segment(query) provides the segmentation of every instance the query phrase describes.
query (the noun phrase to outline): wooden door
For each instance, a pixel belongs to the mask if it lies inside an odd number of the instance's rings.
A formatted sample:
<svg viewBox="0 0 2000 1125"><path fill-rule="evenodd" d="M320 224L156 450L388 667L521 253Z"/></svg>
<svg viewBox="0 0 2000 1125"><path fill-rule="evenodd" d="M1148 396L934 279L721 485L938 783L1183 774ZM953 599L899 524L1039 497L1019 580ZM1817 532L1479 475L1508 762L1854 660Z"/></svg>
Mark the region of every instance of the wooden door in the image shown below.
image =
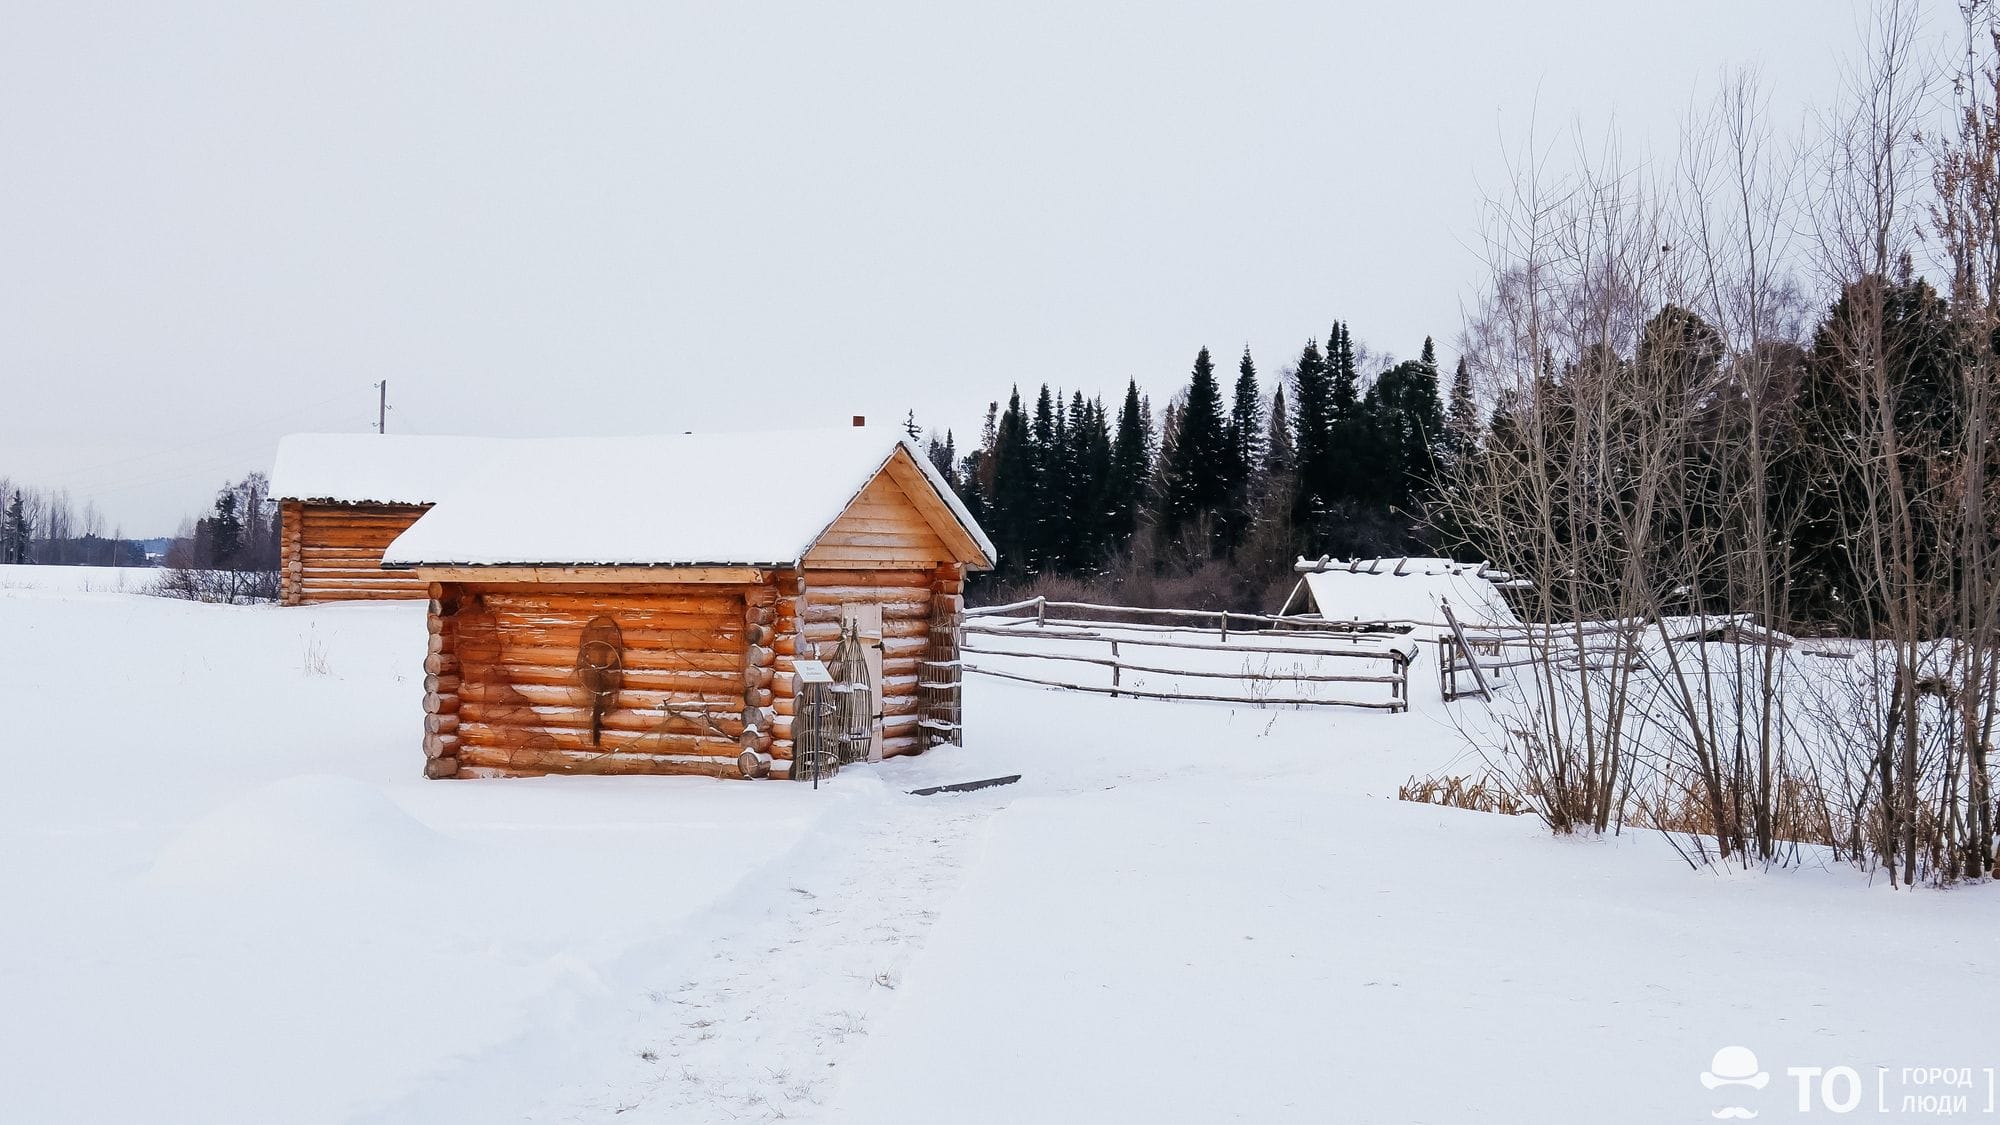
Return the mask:
<svg viewBox="0 0 2000 1125"><path fill-rule="evenodd" d="M852 622L863 644L874 708L872 731L868 761L881 761L883 754L883 723L885 708L883 693L883 614L881 605L874 603L844 603L842 607L843 622Z"/></svg>

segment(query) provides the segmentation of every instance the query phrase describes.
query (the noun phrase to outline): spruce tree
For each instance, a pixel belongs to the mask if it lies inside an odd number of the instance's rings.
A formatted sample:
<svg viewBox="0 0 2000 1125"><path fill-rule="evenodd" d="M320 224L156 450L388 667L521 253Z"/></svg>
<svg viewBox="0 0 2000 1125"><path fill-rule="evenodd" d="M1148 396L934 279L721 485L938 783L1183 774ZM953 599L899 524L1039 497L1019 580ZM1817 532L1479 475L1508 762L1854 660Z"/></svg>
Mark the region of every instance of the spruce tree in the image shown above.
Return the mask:
<svg viewBox="0 0 2000 1125"><path fill-rule="evenodd" d="M18 488L14 493L4 513L4 520L0 520L0 562L23 564L29 562L29 548L32 532L25 514L24 500Z"/></svg>
<svg viewBox="0 0 2000 1125"><path fill-rule="evenodd" d="M218 494L212 516L208 521L208 537L211 564L219 568L235 568L243 543L243 524L238 512L238 499L234 490L225 488Z"/></svg>
<svg viewBox="0 0 2000 1125"><path fill-rule="evenodd" d="M1108 510L1106 532L1106 547L1114 550L1122 548L1135 531L1139 507L1150 468L1147 417L1135 380L1130 380L1118 417L1115 434L1111 440L1109 473L1106 486Z"/></svg>
<svg viewBox="0 0 2000 1125"><path fill-rule="evenodd" d="M1176 463L1181 407L1183 392L1168 402L1161 414L1158 432L1158 450L1152 461L1153 470L1147 484L1146 511L1154 528L1166 528L1170 521L1167 507L1169 492L1168 479L1172 466Z"/></svg>
<svg viewBox="0 0 2000 1125"><path fill-rule="evenodd" d="M1076 436L1078 496L1075 507L1076 543L1072 556L1079 573L1096 573L1113 547L1111 540L1111 514L1113 507L1109 491L1112 459L1112 443L1103 402L1100 397L1083 404L1081 421L1071 427Z"/></svg>
<svg viewBox="0 0 2000 1125"><path fill-rule="evenodd" d="M945 437L941 440L934 435L929 439L926 450L927 457L931 464L954 490L963 493L963 489L958 478L958 464L952 432L948 429Z"/></svg>
<svg viewBox="0 0 2000 1125"><path fill-rule="evenodd" d="M1674 573L1694 606L1708 605L1721 612L1728 606L1728 565L1710 559L1690 567L1683 548L1687 542L1715 541L1732 519L1726 498L1744 483L1732 477L1712 451L1724 442L1734 443L1730 424L1735 414L1720 401L1730 393L1717 394L1727 348L1720 334L1697 313L1669 303L1643 326L1633 366L1634 373L1670 411L1682 415L1673 438L1663 451L1676 462L1673 472L1681 479L1684 499L1663 511L1658 538L1647 564L1649 573ZM1656 451L1621 445L1616 454L1637 461ZM1635 498L1633 488L1620 489L1628 503Z"/></svg>
<svg viewBox="0 0 2000 1125"><path fill-rule="evenodd" d="M1332 390L1332 416L1330 449L1325 479L1316 486L1324 489L1326 501L1336 505L1351 502L1368 495L1375 472L1369 447L1370 418L1361 392L1354 347L1348 327L1344 322L1337 322L1332 332L1336 342L1329 354Z"/></svg>
<svg viewBox="0 0 2000 1125"><path fill-rule="evenodd" d="M1442 448L1447 430L1434 342L1427 335L1418 362L1417 379L1403 394L1402 405L1407 418L1401 456L1404 470L1414 487L1413 495L1421 495L1435 488L1445 454Z"/></svg>
<svg viewBox="0 0 2000 1125"><path fill-rule="evenodd" d="M1295 484L1292 523L1301 530L1313 527L1335 500L1334 486L1337 469L1333 447L1335 432L1333 375L1316 341L1308 341L1301 354L1293 378L1295 412L1292 426ZM1337 334L1333 342L1337 349Z"/></svg>
<svg viewBox="0 0 2000 1125"><path fill-rule="evenodd" d="M1001 556L1000 568L1007 573L1021 573L1030 569L1029 549L1036 484L1034 454L1019 392L1016 386L995 430L990 455L993 486L989 501L992 522L988 529Z"/></svg>
<svg viewBox="0 0 2000 1125"><path fill-rule="evenodd" d="M1184 406L1180 412L1175 448L1166 476L1165 526L1171 539L1206 520L1215 521L1227 504L1233 470L1223 403L1209 351L1204 346L1196 358Z"/></svg>
<svg viewBox="0 0 2000 1125"><path fill-rule="evenodd" d="M1295 446L1282 382L1273 393L1270 411L1268 434L1263 448L1262 471L1265 475L1280 473L1289 474L1295 470Z"/></svg>
<svg viewBox="0 0 2000 1125"><path fill-rule="evenodd" d="M1062 503L1061 452L1057 438L1054 401L1050 387L1043 383L1036 404L1029 445L1033 477L1030 494L1028 561L1038 574L1047 565L1056 552L1061 519L1059 508Z"/></svg>
<svg viewBox="0 0 2000 1125"><path fill-rule="evenodd" d="M1088 467L1091 419L1088 405L1080 391L1074 391L1065 411L1059 416L1060 478L1055 493L1060 497L1055 554L1060 570L1064 573L1078 573L1090 565L1094 552L1091 542L1094 532L1090 511L1092 486Z"/></svg>
<svg viewBox="0 0 2000 1125"><path fill-rule="evenodd" d="M1436 445L1445 428L1434 366L1420 361L1404 361L1381 375L1367 395L1370 447L1374 455L1370 500L1406 510L1417 496L1427 491L1436 477Z"/></svg>
<svg viewBox="0 0 2000 1125"><path fill-rule="evenodd" d="M1241 544L1252 520L1252 485L1262 459L1265 436L1262 403L1255 365L1247 346L1239 363L1239 374L1234 389L1227 431L1228 463L1227 497L1221 523L1225 547L1232 549Z"/></svg>
<svg viewBox="0 0 2000 1125"><path fill-rule="evenodd" d="M969 509L977 522L983 527L989 527L991 520L991 504L994 491L994 451L996 447L998 428L999 406L998 401L990 401L982 426L980 446L964 456L960 466L960 477L964 484L963 495Z"/></svg>
<svg viewBox="0 0 2000 1125"><path fill-rule="evenodd" d="M1937 488L1934 475L1954 459L1938 445L1944 435L1962 431L1961 402L1950 390L1964 357L1953 349L1950 306L1926 281L1872 276L1847 284L1818 325L1805 358L1795 404L1801 456L1782 458L1772 474L1773 505L1792 507L1798 514L1793 548L1799 573L1791 593L1796 620L1832 623L1846 635L1863 635L1886 620L1886 602L1879 582L1860 571L1872 554L1897 550L1892 546L1858 547L1851 538L1869 510L1883 502L1865 491L1869 475L1850 468L1844 456L1804 455L1805 450L1836 450L1879 427L1894 425L1901 454L1894 459L1909 495L1920 496ZM1915 546L1944 537L1935 521L1948 513L1923 502L1910 506L1903 555L1925 571L1945 574L1948 561L1929 558ZM1851 367L1864 348L1872 353L1887 397L1875 399L1857 385Z"/></svg>
<svg viewBox="0 0 2000 1125"><path fill-rule="evenodd" d="M1242 566L1267 573L1290 565L1294 554L1292 508L1294 497L1293 440L1283 383L1272 394L1267 435L1247 493L1246 509L1250 517L1237 553Z"/></svg>
<svg viewBox="0 0 2000 1125"><path fill-rule="evenodd" d="M958 478L962 483L959 493L969 513L982 528L989 527L992 521L989 502L990 490L981 483L991 478L988 469L988 451L982 448L973 450L963 456L958 465Z"/></svg>
<svg viewBox="0 0 2000 1125"><path fill-rule="evenodd" d="M1044 536L1047 570L1057 574L1069 572L1074 517L1073 506L1076 488L1071 416L1068 411L1061 388L1056 387L1052 397L1054 432L1045 471L1043 499Z"/></svg>
<svg viewBox="0 0 2000 1125"><path fill-rule="evenodd" d="M1351 419L1357 415L1360 398L1359 381L1355 354L1348 326L1343 322L1336 322L1331 335L1335 342L1328 354L1332 385L1332 407L1336 420Z"/></svg>
<svg viewBox="0 0 2000 1125"><path fill-rule="evenodd" d="M1461 467L1477 448L1480 424L1477 405L1474 398L1467 360L1461 358L1457 365L1452 383L1446 415L1445 451L1449 464L1454 468Z"/></svg>

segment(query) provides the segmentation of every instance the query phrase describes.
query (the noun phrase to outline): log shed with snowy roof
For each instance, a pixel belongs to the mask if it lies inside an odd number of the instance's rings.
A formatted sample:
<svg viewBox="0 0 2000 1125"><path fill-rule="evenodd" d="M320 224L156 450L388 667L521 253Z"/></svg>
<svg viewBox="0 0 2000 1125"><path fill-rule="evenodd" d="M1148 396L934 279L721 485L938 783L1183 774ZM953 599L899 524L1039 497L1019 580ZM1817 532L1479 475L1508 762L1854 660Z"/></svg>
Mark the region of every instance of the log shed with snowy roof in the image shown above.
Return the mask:
<svg viewBox="0 0 2000 1125"><path fill-rule="evenodd" d="M1436 642L1440 696L1448 702L1473 692L1491 700L1491 682L1501 676L1503 636L1519 630L1521 623L1502 591L1527 586L1527 582L1483 562L1470 563L1435 557L1408 557L1343 560L1299 558L1294 569L1300 575L1279 616L1318 627L1341 627L1402 632L1417 639ZM1302 594L1310 601L1314 612L1288 616ZM1475 685L1468 689L1460 673L1470 672Z"/></svg>
<svg viewBox="0 0 2000 1125"><path fill-rule="evenodd" d="M278 502L280 522L279 603L291 606L335 601L417 599L425 597L425 585L412 574L381 568L383 550L440 499L450 480L495 439L363 434L296 434L281 439L271 478L271 496Z"/></svg>
<svg viewBox="0 0 2000 1125"><path fill-rule="evenodd" d="M408 575L428 596L424 742L427 777L518 776L560 773L702 773L723 776L787 775L794 756L798 660L829 656L845 630L863 647L875 703L872 757L912 753L961 738L956 645L965 574L993 566L995 549L944 480L913 446L855 429L815 433L512 441L500 457L489 450L384 550L383 567ZM798 468L774 488L743 488L745 452L794 449Z"/></svg>
<svg viewBox="0 0 2000 1125"><path fill-rule="evenodd" d="M1435 635L1444 620L1440 605L1449 602L1460 624L1468 628L1513 628L1522 624L1501 592L1525 583L1485 563L1468 563L1430 556L1344 560L1299 558L1294 569L1301 576L1278 615L1291 616L1303 593L1315 611L1298 618L1329 623L1409 625L1426 638Z"/></svg>

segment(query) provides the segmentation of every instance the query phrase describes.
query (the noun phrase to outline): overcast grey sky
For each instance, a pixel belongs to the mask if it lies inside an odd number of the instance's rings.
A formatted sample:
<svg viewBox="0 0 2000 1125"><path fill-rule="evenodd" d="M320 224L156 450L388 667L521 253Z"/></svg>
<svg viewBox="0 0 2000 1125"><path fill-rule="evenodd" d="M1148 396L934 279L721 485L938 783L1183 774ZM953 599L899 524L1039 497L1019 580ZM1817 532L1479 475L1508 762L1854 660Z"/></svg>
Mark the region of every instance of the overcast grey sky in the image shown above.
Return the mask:
<svg viewBox="0 0 2000 1125"><path fill-rule="evenodd" d="M1863 9L1845 0L1739 0L1226 4L178 4L9 4L0 28L0 474L93 498L128 535L166 534L226 479L267 466L281 432L372 428L375 379L390 379L392 430L430 433L587 434L836 424L854 413L976 430L985 403L1017 379L1116 395L1129 375L1163 398L1205 343L1230 363L1247 342L1270 373L1339 317L1374 349L1412 356L1428 332L1448 348L1475 280L1480 196L1529 127L1620 128L1663 147L1693 94L1728 67L1759 67L1781 117L1828 96Z"/></svg>

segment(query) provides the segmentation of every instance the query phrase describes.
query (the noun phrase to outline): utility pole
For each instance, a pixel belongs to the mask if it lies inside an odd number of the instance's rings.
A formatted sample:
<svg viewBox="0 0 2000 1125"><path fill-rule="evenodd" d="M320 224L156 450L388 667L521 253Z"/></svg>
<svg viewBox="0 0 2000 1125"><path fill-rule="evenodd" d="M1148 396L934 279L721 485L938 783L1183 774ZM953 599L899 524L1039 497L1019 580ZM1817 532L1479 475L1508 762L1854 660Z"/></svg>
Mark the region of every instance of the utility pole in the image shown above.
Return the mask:
<svg viewBox="0 0 2000 1125"><path fill-rule="evenodd" d="M387 380L378 381L378 434L386 434L386 392Z"/></svg>

